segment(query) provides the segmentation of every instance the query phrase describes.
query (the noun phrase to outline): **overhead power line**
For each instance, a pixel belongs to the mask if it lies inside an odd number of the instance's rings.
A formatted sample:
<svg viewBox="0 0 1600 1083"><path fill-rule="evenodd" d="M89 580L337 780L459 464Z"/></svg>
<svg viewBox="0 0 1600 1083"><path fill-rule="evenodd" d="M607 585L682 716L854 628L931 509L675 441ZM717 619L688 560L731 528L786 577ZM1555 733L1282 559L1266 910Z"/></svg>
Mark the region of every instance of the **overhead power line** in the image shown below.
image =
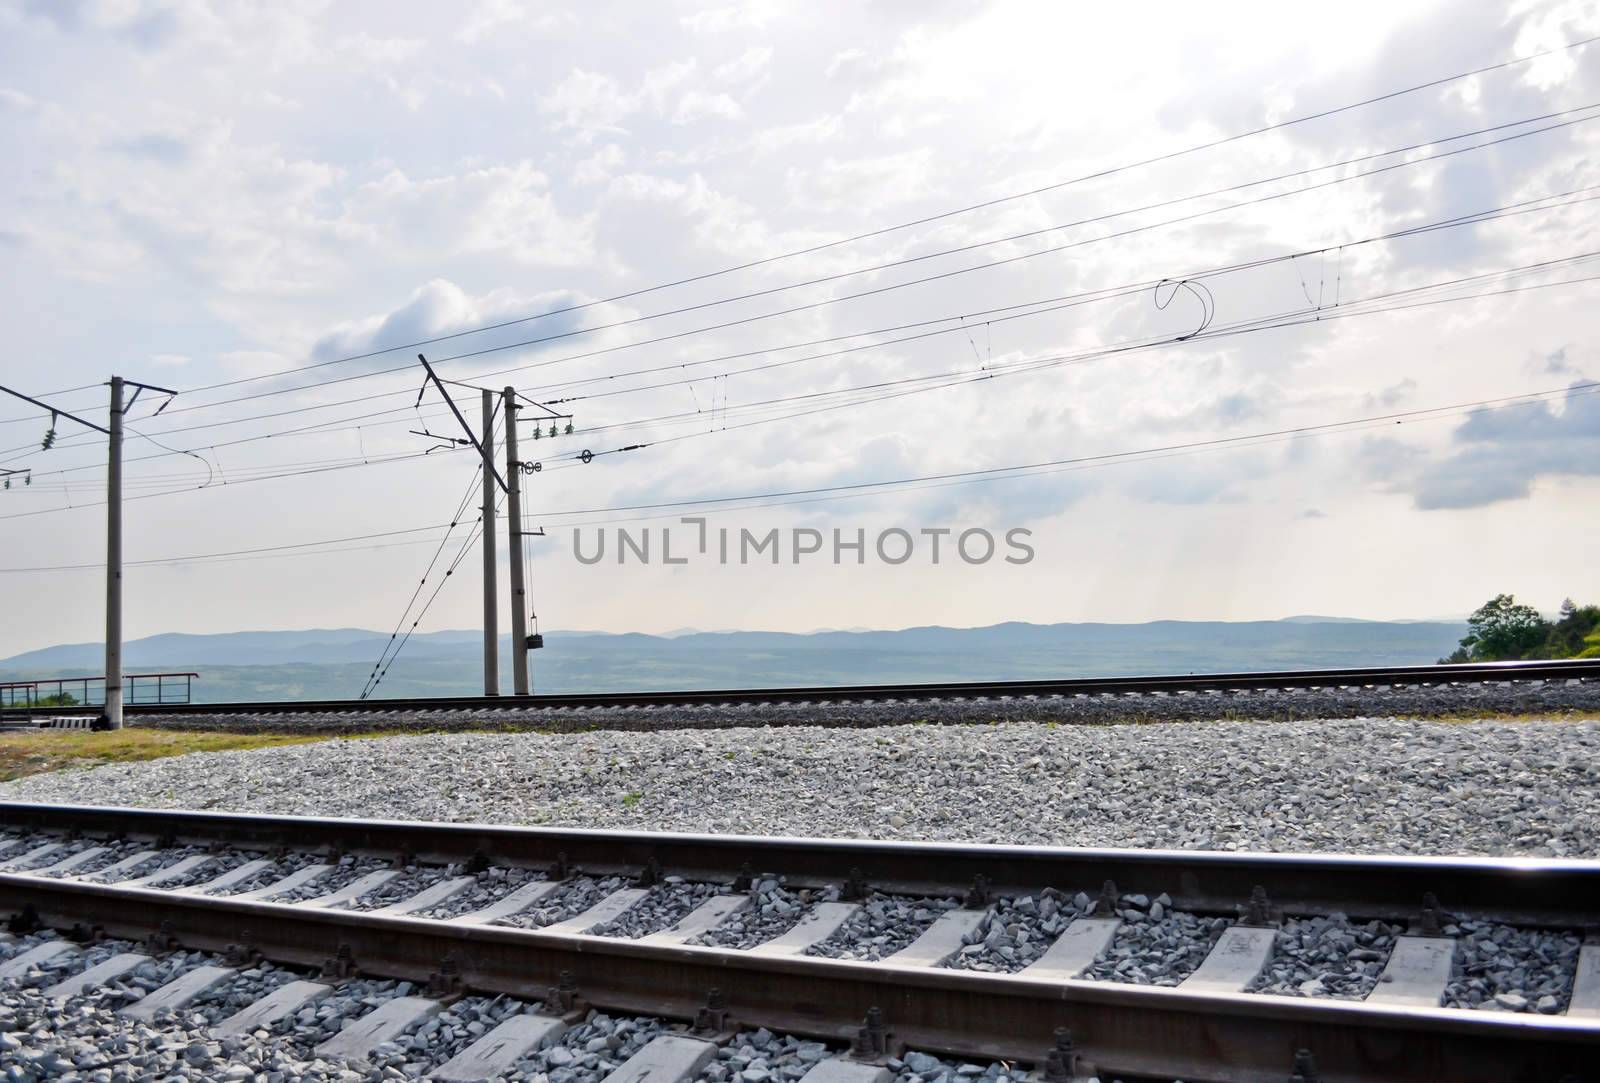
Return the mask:
<svg viewBox="0 0 1600 1083"><path fill-rule="evenodd" d="M217 559L278 553L294 550L365 541L434 531L447 528L445 523L429 526L403 529L312 541L235 550L128 561L124 561L124 567L196 563ZM0 574L12 574L72 570L104 570L104 562L0 568Z"/></svg>
<svg viewBox="0 0 1600 1083"><path fill-rule="evenodd" d="M524 317L437 336L406 342L322 362L188 389L189 393L204 391L326 366L366 359L401 350L411 350L468 335L581 311L825 251L967 214L1210 150L1259 135L1279 131L1497 71L1510 69L1542 58L1577 49L1600 40L1598 34L1517 58L1449 74L1342 105L1301 115L1141 159L1095 170L1078 176L821 243L589 301L550 309Z"/></svg>
<svg viewBox="0 0 1600 1083"><path fill-rule="evenodd" d="M1299 426L1284 427L1255 433L1187 441L1092 455L1059 458L1028 463L826 486L733 495L545 511L540 518L560 519L624 512L665 512L669 514L595 520L596 524L624 522L667 517L688 509L705 515L787 505L749 502L783 500L795 497L823 497L823 501L797 500L789 503L808 503L875 495L890 491L1024 478L1065 468L1081 468L1168 457L1174 454L1249 446L1284 439L1301 439L1380 426L1436 420L1574 399L1600 393L1600 381L1585 381L1565 387ZM445 528L445 524L406 530L189 557L158 558L133 564L178 563L210 557L260 554ZM0 569L0 574L95 569L104 567L95 563ZM462 552L466 552L477 535L475 529ZM462 558L459 553L451 565L452 571Z"/></svg>
<svg viewBox="0 0 1600 1083"><path fill-rule="evenodd" d="M1588 252L1560 259L1446 280L1350 301L1335 309L1305 308L1239 321L1199 333L1169 334L1062 355L1031 359L978 371L964 370L885 381L838 390L798 394L749 405L766 406L822 400L843 395L859 396L845 402L824 402L797 411L720 427L714 433L731 431L938 390L1180 344L1200 342L1341 319L1508 295L1535 290L1600 281L1600 275L1466 295L1397 303L1399 299L1455 288L1496 278L1528 274L1599 258L1600 252ZM712 435L714 431L699 431L577 455L564 455L545 460L545 469L573 468L601 457ZM369 464L269 475L248 480L268 480L417 458L418 454L371 460ZM88 503L69 508L51 508L0 516L4 519L30 517L99 505ZM693 415L671 415L622 423L612 427L636 427ZM187 487L126 498L141 500L195 489ZM1386 300L1387 306L1371 307Z"/></svg>
<svg viewBox="0 0 1600 1083"><path fill-rule="evenodd" d="M941 482L1002 480L1063 467L1079 467L1131 458L1236 446L1283 438L1304 438L1362 426L1389 425L1540 404L1563 398L1576 398L1600 392L1600 381L1590 381L1562 388L1361 417L1345 420L1281 428L1237 436L1202 439L1092 455L1066 457L1023 464L920 475L874 481L714 497L603 506L542 512L540 517L550 519L621 512L694 509L698 512L752 510L746 502L794 497L833 496L862 492L873 492ZM723 504L739 506L717 509L709 506ZM604 522L637 521L625 519L609 519Z"/></svg>
<svg viewBox="0 0 1600 1083"><path fill-rule="evenodd" d="M1600 102L1581 107L1405 147L1257 181L1066 223L1027 233L970 244L902 260L861 268L588 327L460 352L435 359L435 363L464 360L566 340L590 334L827 283L944 256L1023 239L1238 190L1247 187L1316 172L1562 116L1572 117L1539 127L1385 165L1291 189L1242 200L1093 237L1077 239L1023 253L763 313L538 362L519 371L663 343L742 326L1006 266L1091 245L1133 236L1445 159L1600 119ZM284 388L276 388L183 407L168 412L169 416L411 371L410 363ZM505 374L479 374L479 380Z"/></svg>
<svg viewBox="0 0 1600 1083"><path fill-rule="evenodd" d="M1322 182L1315 185L1269 195L1154 223L1150 223L1107 235L1083 239L1046 249L1011 257L1001 261L967 266L927 277L851 294L846 294L816 302L763 313L737 320L621 345L548 359L538 362L485 373L479 378L491 378L523 373L535 369L568 361L596 356L634 347L681 339L692 335L744 325L833 305L845 301L882 293L985 269L1087 245L1112 240L1174 224L1178 224L1214 214L1273 200L1359 179L1378 173L1422 163L1446 157L1513 139L1542 133L1553 129L1600 118L1600 113L1544 128L1519 133L1492 141L1424 157ZM271 419L340 406L369 402L379 399L412 394L409 390L394 390L325 403L321 403L279 411L188 426L183 426L163 430L164 435L230 426L248 421ZM202 404L184 409L203 409L230 404L236 402L306 390L311 387L319 387L405 371L414 371L410 365L341 378L314 385L263 392L234 399ZM440 361L458 360L535 344L545 340L531 340L526 342L514 343L443 357ZM1336 246L1329 246L1319 249L1313 249L1284 258L1294 258L1298 256L1313 255L1333 250ZM1494 211L1487 211L1434 225L1448 224L1458 221L1469 224L1468 219L1490 215ZM1388 151L1375 155L1367 155L1350 161L1358 161L1388 156L1399 151ZM1551 116L1600 108L1600 103L1597 104ZM351 420L359 420L381 415L384 411L376 411ZM1334 167L1343 163L1332 163L1327 165L1316 167L1311 172ZM1387 236L1404 236L1408 231L1401 230ZM1448 140L1433 140L1426 144L1415 144L1421 147ZM549 386L569 386L572 382L568 381ZM773 350L792 348L788 345L769 348ZM1367 242L1347 242L1346 246ZM263 437L250 437L241 443ZM668 364L657 368L670 368L675 366ZM1593 190L1575 188L1574 192ZM615 377L597 377L593 379L610 379ZM28 445L23 449L9 449L15 452L32 446ZM1506 127L1502 125L1484 132ZM175 410L170 413L181 413L185 410ZM765 351L746 351L746 354ZM63 443L74 442L72 437ZM1518 207L1524 204L1514 204L1510 207ZM680 363L683 364L697 364L702 362ZM1551 196L1544 199L1553 199L1559 196ZM331 421L324 424L339 424ZM859 332L865 334L875 332Z"/></svg>

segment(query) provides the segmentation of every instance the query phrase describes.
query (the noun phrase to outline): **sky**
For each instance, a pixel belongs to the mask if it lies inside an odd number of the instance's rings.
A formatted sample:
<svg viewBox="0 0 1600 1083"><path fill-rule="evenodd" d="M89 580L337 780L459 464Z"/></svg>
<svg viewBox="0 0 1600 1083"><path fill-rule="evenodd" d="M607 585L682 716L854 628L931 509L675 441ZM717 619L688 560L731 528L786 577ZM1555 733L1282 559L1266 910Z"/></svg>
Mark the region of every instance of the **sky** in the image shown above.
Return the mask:
<svg viewBox="0 0 1600 1083"><path fill-rule="evenodd" d="M1461 615L1502 590L1552 613L1565 596L1600 602L1600 372L1600 168L1600 41L1600 3L1350 3L1319 19L1283 3L1111 5L883 0L830 9L795 3L206 3L199 0L0 0L0 266L6 301L0 383L102 425L112 374L180 393L143 392L126 417L125 634L337 627L477 628L482 620L476 453L415 356L426 355L476 429L482 388L517 387L531 593L541 630L808 629L1031 622L1268 619L1309 612L1390 620ZM0 656L102 634L106 440L62 415L46 451L47 411L0 401L0 468L20 471L0 494ZM496 556L501 596L509 591L504 511ZM833 561L833 535L866 542ZM776 528L779 546L739 555Z"/></svg>

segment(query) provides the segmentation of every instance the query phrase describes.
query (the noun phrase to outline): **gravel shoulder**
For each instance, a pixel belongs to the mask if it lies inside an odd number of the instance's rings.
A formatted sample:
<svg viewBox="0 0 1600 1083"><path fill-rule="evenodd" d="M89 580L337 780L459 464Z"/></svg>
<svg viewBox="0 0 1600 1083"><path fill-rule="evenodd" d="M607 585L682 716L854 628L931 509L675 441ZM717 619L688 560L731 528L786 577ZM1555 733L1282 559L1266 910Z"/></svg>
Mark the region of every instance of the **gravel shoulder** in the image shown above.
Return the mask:
<svg viewBox="0 0 1600 1083"><path fill-rule="evenodd" d="M0 799L449 821L808 836L1228 850L1600 856L1600 721L1427 722L1392 719L1336 719L1304 722L1220 722L1088 727L1031 722L955 725L902 724L860 729L807 726L650 732L434 734L214 752L29 777L0 785Z"/></svg>

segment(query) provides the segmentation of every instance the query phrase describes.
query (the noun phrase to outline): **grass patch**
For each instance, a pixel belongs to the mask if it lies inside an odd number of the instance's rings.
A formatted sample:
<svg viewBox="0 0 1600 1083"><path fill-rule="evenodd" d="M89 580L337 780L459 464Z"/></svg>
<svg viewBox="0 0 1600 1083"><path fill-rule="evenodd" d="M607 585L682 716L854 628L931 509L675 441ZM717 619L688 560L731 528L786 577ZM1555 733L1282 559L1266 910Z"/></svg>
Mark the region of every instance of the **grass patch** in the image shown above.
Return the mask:
<svg viewBox="0 0 1600 1083"><path fill-rule="evenodd" d="M0 781L9 781L40 773L118 763L140 762L194 752L242 750L310 743L340 737L366 737L386 735L379 733L339 735L261 734L128 728L113 732L74 730L0 734Z"/></svg>
<svg viewBox="0 0 1600 1083"><path fill-rule="evenodd" d="M20 733L0 733L0 783L51 771L91 768L107 764L140 762L195 752L228 751L289 746L336 740L361 740L394 737L415 737L441 733L503 733L499 728L468 726L444 728L396 728L349 732L259 733L130 727L113 733L82 730L48 730Z"/></svg>

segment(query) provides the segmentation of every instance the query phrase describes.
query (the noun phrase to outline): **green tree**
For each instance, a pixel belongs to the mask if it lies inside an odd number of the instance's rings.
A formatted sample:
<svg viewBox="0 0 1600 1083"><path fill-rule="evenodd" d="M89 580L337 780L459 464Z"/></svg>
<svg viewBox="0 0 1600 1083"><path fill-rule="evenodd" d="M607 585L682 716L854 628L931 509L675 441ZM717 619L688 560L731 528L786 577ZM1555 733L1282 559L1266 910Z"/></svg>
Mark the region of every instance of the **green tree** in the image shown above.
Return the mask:
<svg viewBox="0 0 1600 1083"><path fill-rule="evenodd" d="M1581 657L1594 657L1586 653L1596 632L1600 630L1600 606L1578 606L1569 598L1564 600L1557 621L1550 629L1546 645L1546 656L1554 658Z"/></svg>
<svg viewBox="0 0 1600 1083"><path fill-rule="evenodd" d="M1524 658L1546 642L1551 627L1532 606L1517 604L1513 595L1499 594L1468 617L1469 633L1460 641L1471 661L1493 661Z"/></svg>

